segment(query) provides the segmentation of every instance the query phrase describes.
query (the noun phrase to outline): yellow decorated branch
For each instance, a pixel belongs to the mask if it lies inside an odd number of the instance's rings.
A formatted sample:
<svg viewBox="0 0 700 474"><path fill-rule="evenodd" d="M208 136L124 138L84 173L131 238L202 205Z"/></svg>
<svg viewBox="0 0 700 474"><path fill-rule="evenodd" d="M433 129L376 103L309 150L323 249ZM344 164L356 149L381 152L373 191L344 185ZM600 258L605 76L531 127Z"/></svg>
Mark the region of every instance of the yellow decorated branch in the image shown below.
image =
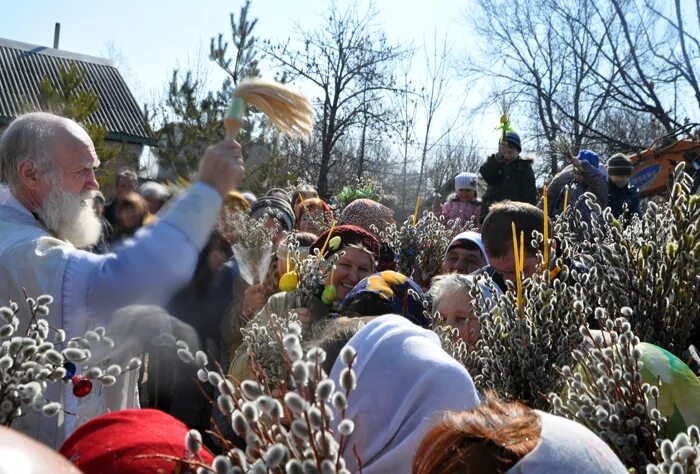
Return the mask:
<svg viewBox="0 0 700 474"><path fill-rule="evenodd" d="M415 210L414 211L412 220L413 224L414 228L415 227L419 210L420 202L420 196L418 196L416 200Z"/></svg>
<svg viewBox="0 0 700 474"><path fill-rule="evenodd" d="M518 240L515 223L512 221L512 231L514 267L516 292L516 303L521 319L523 316L524 307L523 292L523 284L522 280L524 264L524 255L525 251L524 242L524 232L521 230L520 237L520 244L518 244Z"/></svg>
<svg viewBox="0 0 700 474"><path fill-rule="evenodd" d="M336 223L334 219L326 239L324 243L318 256L318 262L322 259L329 242L333 233Z"/></svg>
<svg viewBox="0 0 700 474"><path fill-rule="evenodd" d="M500 124L495 130L501 132L501 136L500 141L504 143L505 139L506 133L513 130L509 119L505 111L500 118Z"/></svg>

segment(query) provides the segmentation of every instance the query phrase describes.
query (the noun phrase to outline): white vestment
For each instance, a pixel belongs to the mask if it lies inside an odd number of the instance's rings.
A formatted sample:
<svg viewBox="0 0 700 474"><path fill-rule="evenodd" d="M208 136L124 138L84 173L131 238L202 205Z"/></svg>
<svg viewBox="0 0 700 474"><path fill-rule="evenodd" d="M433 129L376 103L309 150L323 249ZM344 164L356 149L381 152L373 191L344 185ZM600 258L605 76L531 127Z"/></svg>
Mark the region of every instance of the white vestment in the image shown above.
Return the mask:
<svg viewBox="0 0 700 474"><path fill-rule="evenodd" d="M7 306L11 300L20 304L20 331L26 330L28 314L22 288L32 297L48 294L55 298L47 318L51 327L65 329L68 338L83 335L86 330L98 326L107 326L114 311L130 304L150 304L163 305L182 287L188 283L193 273L199 253L204 246L217 219L221 198L217 191L204 183L196 183L152 225L141 229L113 254L97 255L77 249L69 243L53 237L31 213L5 191L0 197L0 306ZM97 382L92 393L79 401L72 395L70 383L62 391L59 384L51 384L46 398L63 401L66 411L78 412L79 418L66 414L63 426L59 427L56 418L46 418L31 411L11 425L52 447L58 447L75 427L102 412L138 406L138 398L135 394L137 372L131 372L116 387L103 387Z"/></svg>

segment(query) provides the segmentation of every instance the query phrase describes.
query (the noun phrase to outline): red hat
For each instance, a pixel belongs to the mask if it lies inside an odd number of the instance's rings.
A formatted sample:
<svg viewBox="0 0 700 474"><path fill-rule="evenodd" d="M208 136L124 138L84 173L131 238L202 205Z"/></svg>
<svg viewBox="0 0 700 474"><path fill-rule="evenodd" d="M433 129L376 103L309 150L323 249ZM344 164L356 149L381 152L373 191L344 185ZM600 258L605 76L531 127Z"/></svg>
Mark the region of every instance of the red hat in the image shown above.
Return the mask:
<svg viewBox="0 0 700 474"><path fill-rule="evenodd" d="M380 251L380 243L375 236L359 227L352 225L341 225L334 228L331 238L338 236L341 238L341 243L339 248L334 250L327 247L325 252L327 257L347 246L352 244L361 245L371 253L376 261L379 259ZM329 230L320 235L315 242L311 245L310 249L311 255L317 247L320 251L326 241Z"/></svg>
<svg viewBox="0 0 700 474"><path fill-rule="evenodd" d="M173 417L161 411L152 409L130 409L106 414L93 419L78 428L62 445L59 452L73 463L86 474L115 474L119 473L142 474L161 472L166 473L174 472L177 466L175 461L149 455L164 455L184 459L186 452L185 439L189 430L185 424ZM203 447L198 453L203 463L211 465L214 457ZM143 455L148 456L136 458Z"/></svg>

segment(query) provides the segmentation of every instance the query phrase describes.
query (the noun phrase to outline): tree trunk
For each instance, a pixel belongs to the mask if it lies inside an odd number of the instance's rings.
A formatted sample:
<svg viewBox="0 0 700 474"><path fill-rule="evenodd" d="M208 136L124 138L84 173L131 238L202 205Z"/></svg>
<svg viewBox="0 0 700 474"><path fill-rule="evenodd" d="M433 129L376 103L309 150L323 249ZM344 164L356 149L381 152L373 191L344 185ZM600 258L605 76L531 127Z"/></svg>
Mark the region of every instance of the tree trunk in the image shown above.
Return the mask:
<svg viewBox="0 0 700 474"><path fill-rule="evenodd" d="M429 117L427 126L426 127L426 132L423 147L421 159L421 163L418 182L415 197L416 203L420 195L425 166L427 154L428 139L432 117Z"/></svg>
<svg viewBox="0 0 700 474"><path fill-rule="evenodd" d="M402 175L402 201L401 208L402 210L406 208L407 186L407 174L408 152L408 131L406 137L404 141L404 157Z"/></svg>
<svg viewBox="0 0 700 474"><path fill-rule="evenodd" d="M328 176L330 168L330 160L332 149L331 151L330 141L331 137L324 137L322 144L322 149L317 189L320 197L326 201L328 198Z"/></svg>
<svg viewBox="0 0 700 474"><path fill-rule="evenodd" d="M367 117L365 116L363 121L361 138L359 158L358 169L358 180L362 179L363 174L364 170L365 152L366 133L367 125Z"/></svg>

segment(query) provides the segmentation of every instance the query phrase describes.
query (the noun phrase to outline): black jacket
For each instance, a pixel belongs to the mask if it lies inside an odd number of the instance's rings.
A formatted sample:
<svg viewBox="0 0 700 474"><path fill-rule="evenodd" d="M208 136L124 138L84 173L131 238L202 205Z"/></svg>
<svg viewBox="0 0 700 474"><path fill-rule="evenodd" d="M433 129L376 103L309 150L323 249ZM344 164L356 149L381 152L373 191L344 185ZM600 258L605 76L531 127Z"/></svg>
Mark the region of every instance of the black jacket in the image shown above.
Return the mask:
<svg viewBox="0 0 700 474"><path fill-rule="evenodd" d="M536 204L537 192L534 173L532 167L532 161L519 158L507 164L497 160L495 155L491 155L479 170L487 185L487 189L482 198L482 205L480 218L482 222L488 213L489 207L496 202L507 200Z"/></svg>
<svg viewBox="0 0 700 474"><path fill-rule="evenodd" d="M627 212L629 216L636 214L637 215L641 215L639 190L634 186L629 184L627 186L620 188L615 183L608 181L608 205L616 218L621 216L623 212L623 206L627 204Z"/></svg>

